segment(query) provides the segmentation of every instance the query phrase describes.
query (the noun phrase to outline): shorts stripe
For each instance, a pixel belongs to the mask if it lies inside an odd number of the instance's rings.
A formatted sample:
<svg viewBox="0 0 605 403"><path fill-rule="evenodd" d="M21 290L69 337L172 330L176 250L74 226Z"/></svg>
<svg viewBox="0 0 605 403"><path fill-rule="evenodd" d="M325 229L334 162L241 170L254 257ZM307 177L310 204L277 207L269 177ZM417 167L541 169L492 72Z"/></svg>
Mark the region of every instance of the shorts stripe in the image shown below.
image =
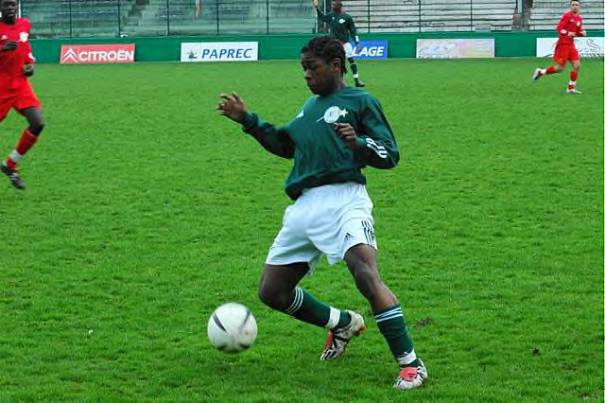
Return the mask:
<svg viewBox="0 0 605 403"><path fill-rule="evenodd" d="M363 219L362 223L363 229L367 244L370 245L374 245L374 234L373 229L371 223Z"/></svg>

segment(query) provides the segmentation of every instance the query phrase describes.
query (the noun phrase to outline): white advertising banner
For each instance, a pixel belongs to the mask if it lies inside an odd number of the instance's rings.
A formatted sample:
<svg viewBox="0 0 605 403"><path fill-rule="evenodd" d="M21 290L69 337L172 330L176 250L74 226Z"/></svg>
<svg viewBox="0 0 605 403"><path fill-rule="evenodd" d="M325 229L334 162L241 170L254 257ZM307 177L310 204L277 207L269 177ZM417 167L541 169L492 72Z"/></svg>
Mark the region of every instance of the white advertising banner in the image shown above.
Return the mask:
<svg viewBox="0 0 605 403"><path fill-rule="evenodd" d="M574 43L579 52L582 57L604 57L605 51L605 37L581 37L575 39ZM537 38L536 57L551 57L553 56L557 38Z"/></svg>
<svg viewBox="0 0 605 403"><path fill-rule="evenodd" d="M492 37L487 39L417 39L416 58L437 58L441 59L462 58L491 58L495 57L495 41Z"/></svg>
<svg viewBox="0 0 605 403"><path fill-rule="evenodd" d="M181 43L181 62L215 62L238 61L258 61L258 42L207 42L205 43Z"/></svg>

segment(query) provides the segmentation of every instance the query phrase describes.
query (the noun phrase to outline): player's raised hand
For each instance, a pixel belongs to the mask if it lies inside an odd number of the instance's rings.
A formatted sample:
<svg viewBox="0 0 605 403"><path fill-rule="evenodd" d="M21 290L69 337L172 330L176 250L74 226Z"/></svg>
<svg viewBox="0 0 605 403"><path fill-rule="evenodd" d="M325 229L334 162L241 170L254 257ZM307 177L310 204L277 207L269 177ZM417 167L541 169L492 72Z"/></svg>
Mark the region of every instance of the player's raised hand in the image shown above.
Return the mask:
<svg viewBox="0 0 605 403"><path fill-rule="evenodd" d="M355 130L349 123L335 123L334 126L336 132L347 144L349 148L354 149L358 146L356 142L357 136Z"/></svg>
<svg viewBox="0 0 605 403"><path fill-rule="evenodd" d="M25 64L23 70L24 74L26 77L30 77L33 76L34 72L34 65L32 64Z"/></svg>
<svg viewBox="0 0 605 403"><path fill-rule="evenodd" d="M2 46L1 51L13 51L17 49L17 42L15 41L8 41Z"/></svg>
<svg viewBox="0 0 605 403"><path fill-rule="evenodd" d="M587 36L587 32L584 30L582 30L580 34L581 36L585 37Z"/></svg>
<svg viewBox="0 0 605 403"><path fill-rule="evenodd" d="M229 94L224 93L220 95L220 100L217 109L221 115L225 116L234 121L240 124L244 122L244 118L247 111L246 106L244 102L237 93L233 92Z"/></svg>

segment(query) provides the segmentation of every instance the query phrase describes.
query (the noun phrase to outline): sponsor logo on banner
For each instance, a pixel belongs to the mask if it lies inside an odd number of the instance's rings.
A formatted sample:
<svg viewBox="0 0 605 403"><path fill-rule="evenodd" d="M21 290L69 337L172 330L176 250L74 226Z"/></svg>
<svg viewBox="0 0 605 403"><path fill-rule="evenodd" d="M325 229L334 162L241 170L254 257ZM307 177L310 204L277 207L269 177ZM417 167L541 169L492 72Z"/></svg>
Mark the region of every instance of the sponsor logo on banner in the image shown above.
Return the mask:
<svg viewBox="0 0 605 403"><path fill-rule="evenodd" d="M441 59L464 58L491 58L495 57L495 41L492 37L487 39L417 39L417 50L416 54L417 58L437 58Z"/></svg>
<svg viewBox="0 0 605 403"><path fill-rule="evenodd" d="M597 57L602 58L605 54L605 37L581 37L575 39L574 43L578 51L582 57ZM537 38L536 57L553 57L555 48L557 42L557 38Z"/></svg>
<svg viewBox="0 0 605 403"><path fill-rule="evenodd" d="M135 44L114 44L112 45L62 45L61 50L60 64L99 64L122 63L134 63Z"/></svg>
<svg viewBox="0 0 605 403"><path fill-rule="evenodd" d="M358 52L354 44L350 44L354 47L354 57L358 59L388 59L388 41L360 41L361 48Z"/></svg>
<svg viewBox="0 0 605 403"><path fill-rule="evenodd" d="M213 62L236 61L258 61L258 42L208 42L204 43L181 43L181 62Z"/></svg>

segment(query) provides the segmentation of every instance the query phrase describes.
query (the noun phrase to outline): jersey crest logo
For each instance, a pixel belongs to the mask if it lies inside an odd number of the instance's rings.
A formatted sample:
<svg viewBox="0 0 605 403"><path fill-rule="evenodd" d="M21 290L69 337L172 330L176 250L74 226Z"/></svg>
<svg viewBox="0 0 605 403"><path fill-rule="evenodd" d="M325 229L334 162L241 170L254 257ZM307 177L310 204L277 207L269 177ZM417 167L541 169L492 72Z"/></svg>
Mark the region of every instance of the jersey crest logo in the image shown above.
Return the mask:
<svg viewBox="0 0 605 403"><path fill-rule="evenodd" d="M332 106L326 110L322 118L321 118L317 120L318 122L322 120L323 120L327 123L330 124L334 123L338 121L340 117L345 117L348 113L349 112L345 109L341 109L337 106Z"/></svg>
<svg viewBox="0 0 605 403"><path fill-rule="evenodd" d="M345 23L345 19L341 19L343 18L339 19L339 21L337 21L341 24L344 24Z"/></svg>
<svg viewBox="0 0 605 403"><path fill-rule="evenodd" d="M23 42L27 42L29 37L29 34L26 32L21 32L20 35L20 41Z"/></svg>

